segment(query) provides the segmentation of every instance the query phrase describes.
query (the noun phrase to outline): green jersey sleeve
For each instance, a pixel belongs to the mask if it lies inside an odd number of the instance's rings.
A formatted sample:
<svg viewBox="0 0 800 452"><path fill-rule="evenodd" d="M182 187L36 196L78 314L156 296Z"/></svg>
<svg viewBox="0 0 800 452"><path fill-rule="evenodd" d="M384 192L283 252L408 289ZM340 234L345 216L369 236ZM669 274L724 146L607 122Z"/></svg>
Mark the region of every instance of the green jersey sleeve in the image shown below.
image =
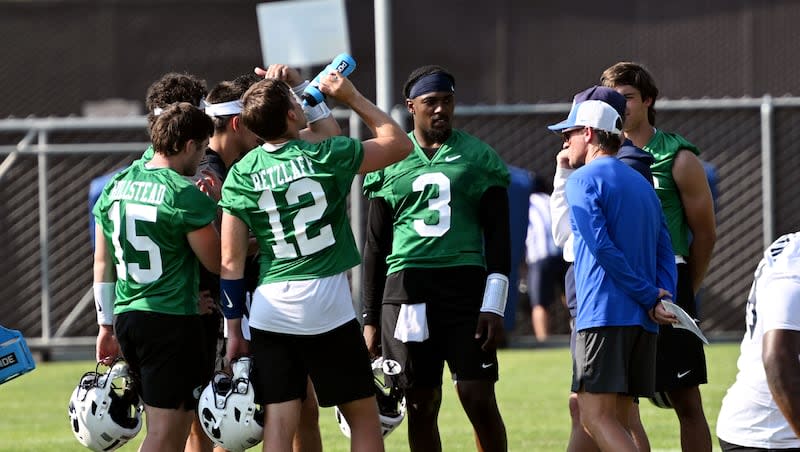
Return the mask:
<svg viewBox="0 0 800 452"><path fill-rule="evenodd" d="M203 193L193 185L190 185L179 188L175 195L175 206L173 214L174 224L181 225L181 230L186 233L202 228L212 222L216 217L216 202L207 195Z"/></svg>

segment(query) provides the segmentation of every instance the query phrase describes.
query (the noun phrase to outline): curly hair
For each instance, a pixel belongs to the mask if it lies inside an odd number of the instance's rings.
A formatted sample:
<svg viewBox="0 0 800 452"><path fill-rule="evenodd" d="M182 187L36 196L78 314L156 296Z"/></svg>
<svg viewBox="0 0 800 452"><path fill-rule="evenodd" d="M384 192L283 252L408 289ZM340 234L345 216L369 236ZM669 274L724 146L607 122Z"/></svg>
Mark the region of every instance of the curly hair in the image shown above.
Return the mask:
<svg viewBox="0 0 800 452"><path fill-rule="evenodd" d="M207 93L206 82L191 74L183 73L170 72L165 74L159 79L151 84L148 89L146 94L145 105L147 110L148 128L152 128L156 117L153 111L157 108L163 109L174 103L181 102L187 102L195 106L199 106L202 99L204 99Z"/></svg>

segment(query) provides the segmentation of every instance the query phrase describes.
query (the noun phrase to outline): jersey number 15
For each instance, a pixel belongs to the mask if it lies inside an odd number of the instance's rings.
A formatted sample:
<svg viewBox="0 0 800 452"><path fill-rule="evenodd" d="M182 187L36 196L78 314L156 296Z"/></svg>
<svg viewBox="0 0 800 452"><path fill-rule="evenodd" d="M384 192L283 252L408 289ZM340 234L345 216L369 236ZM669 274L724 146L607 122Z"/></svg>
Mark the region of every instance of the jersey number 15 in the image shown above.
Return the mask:
<svg viewBox="0 0 800 452"><path fill-rule="evenodd" d="M128 275L139 284L150 283L158 279L163 274L161 251L158 246L150 237L136 234L136 221L142 221L155 223L157 216L157 206L130 203L126 203L124 215L125 223L125 240L137 251L147 253L150 268L144 268L138 263L134 262L126 263L124 259L124 251L120 241L122 216L120 210L119 201L114 201L108 212L108 216L112 223L113 227L111 236L116 260L116 268L117 278L121 280L127 280Z"/></svg>

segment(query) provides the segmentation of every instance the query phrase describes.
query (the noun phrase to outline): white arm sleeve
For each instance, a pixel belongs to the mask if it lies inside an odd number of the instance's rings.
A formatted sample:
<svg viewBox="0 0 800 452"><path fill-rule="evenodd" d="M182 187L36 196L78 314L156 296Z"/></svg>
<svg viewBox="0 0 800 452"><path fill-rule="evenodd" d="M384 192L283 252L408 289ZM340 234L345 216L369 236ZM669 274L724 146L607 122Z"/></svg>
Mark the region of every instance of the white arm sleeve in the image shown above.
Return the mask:
<svg viewBox="0 0 800 452"><path fill-rule="evenodd" d="M507 276L499 273L493 273L487 276L482 305L479 312L490 312L503 317L507 300L509 281Z"/></svg>
<svg viewBox="0 0 800 452"><path fill-rule="evenodd" d="M98 325L113 325L114 315L113 313L115 301L115 282L93 282L93 288Z"/></svg>
<svg viewBox="0 0 800 452"><path fill-rule="evenodd" d="M554 188L550 200L551 225L553 237L557 246L564 248L565 254L565 260L567 257L567 243L569 240L569 255L572 256L572 232L570 224L569 208L566 197L565 190L566 181L569 176L574 170L557 166L553 183ZM571 261L575 259L567 259Z"/></svg>

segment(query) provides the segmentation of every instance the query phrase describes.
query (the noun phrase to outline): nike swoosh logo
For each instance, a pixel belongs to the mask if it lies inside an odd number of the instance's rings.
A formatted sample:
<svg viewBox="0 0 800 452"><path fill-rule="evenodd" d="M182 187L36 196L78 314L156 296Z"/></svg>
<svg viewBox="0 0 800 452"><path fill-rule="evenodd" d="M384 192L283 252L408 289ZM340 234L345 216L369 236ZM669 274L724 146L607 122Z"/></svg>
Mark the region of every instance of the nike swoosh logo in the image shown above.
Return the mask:
<svg viewBox="0 0 800 452"><path fill-rule="evenodd" d="M448 156L443 159L447 162L451 162L460 158L461 157L460 153L459 155Z"/></svg>
<svg viewBox="0 0 800 452"><path fill-rule="evenodd" d="M680 371L677 375L678 380L679 379L684 377L690 373L692 371L690 370L689 370L682 373Z"/></svg>
<svg viewBox="0 0 800 452"><path fill-rule="evenodd" d="M481 367L485 369L490 367L494 365L494 363L489 363L485 364L483 363L482 362Z"/></svg>
<svg viewBox="0 0 800 452"><path fill-rule="evenodd" d="M232 301L227 294L228 293L223 291L224 294L227 301L227 303L226 307L228 308L232 308L234 307Z"/></svg>

